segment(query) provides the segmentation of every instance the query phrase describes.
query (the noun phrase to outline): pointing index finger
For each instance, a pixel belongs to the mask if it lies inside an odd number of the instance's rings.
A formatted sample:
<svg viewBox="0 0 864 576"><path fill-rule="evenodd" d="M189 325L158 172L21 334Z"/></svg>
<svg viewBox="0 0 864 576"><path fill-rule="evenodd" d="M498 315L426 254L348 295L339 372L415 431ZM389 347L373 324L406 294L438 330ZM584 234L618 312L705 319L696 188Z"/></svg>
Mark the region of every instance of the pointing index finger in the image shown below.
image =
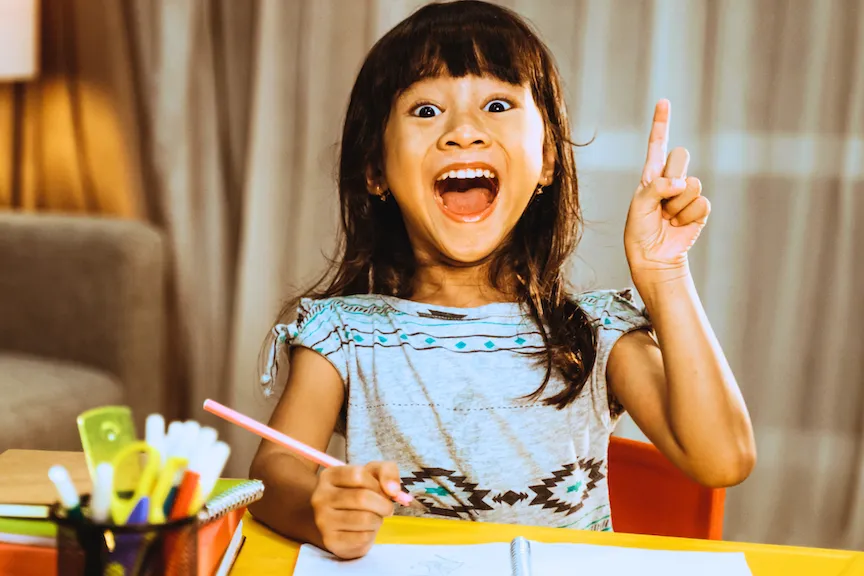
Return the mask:
<svg viewBox="0 0 864 576"><path fill-rule="evenodd" d="M646 161L642 175L642 186L647 186L653 179L662 175L666 160L669 136L669 124L671 105L668 99L661 99L656 105L651 129L649 137Z"/></svg>

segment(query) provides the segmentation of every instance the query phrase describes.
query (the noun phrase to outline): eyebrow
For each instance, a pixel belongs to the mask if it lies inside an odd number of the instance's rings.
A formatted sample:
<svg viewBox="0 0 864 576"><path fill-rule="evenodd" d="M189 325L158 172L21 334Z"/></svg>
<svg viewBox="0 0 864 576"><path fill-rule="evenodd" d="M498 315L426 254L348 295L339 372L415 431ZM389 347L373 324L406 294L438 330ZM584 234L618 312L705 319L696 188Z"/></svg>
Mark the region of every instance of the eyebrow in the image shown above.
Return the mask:
<svg viewBox="0 0 864 576"><path fill-rule="evenodd" d="M492 93L508 92L517 95L522 99L526 90L530 90L530 87L523 85L516 85L491 77L489 85L480 89ZM422 100L427 98L435 100L430 96L424 96L422 93L423 88L417 88L413 85L398 96L397 101L409 101ZM434 88L429 87L430 90Z"/></svg>

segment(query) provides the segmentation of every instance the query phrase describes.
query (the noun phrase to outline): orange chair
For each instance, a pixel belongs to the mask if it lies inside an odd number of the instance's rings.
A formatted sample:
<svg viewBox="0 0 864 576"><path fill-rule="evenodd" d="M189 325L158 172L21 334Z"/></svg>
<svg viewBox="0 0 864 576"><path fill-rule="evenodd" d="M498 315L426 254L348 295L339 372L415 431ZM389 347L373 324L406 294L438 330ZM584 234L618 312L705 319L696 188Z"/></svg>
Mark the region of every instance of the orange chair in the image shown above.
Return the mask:
<svg viewBox="0 0 864 576"><path fill-rule="evenodd" d="M680 471L654 445L613 436L610 442L608 460L608 479L613 528L616 532L718 540L722 539L725 499L725 490L705 487L693 481Z"/></svg>

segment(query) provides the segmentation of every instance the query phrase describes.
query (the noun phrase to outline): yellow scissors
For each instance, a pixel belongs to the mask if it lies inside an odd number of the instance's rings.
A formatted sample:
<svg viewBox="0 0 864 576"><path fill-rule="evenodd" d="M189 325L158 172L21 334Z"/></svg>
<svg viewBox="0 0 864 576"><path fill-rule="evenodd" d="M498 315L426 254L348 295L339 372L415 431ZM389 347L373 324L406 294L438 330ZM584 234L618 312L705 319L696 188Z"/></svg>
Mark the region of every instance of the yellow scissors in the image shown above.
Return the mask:
<svg viewBox="0 0 864 576"><path fill-rule="evenodd" d="M145 496L149 498L148 523L157 524L166 522L165 502L188 463L186 458L176 456L168 457L163 467L159 451L145 441L135 441L121 448L114 458L115 474L121 474L121 480L116 485L134 486L130 497L120 497L116 489L112 495L111 514L115 524L125 524L140 500ZM131 465L140 469L135 480L130 482L131 475L128 471L129 460L134 457ZM140 458L143 453L146 460L141 468Z"/></svg>
<svg viewBox="0 0 864 576"><path fill-rule="evenodd" d="M161 466L161 454L151 445L143 441L134 441L123 446L112 459L115 472L115 488L112 492L111 499L111 517L115 524L125 524L142 497L149 497L152 489L159 475ZM125 497L129 493L128 489L133 486L131 496ZM143 453L145 462L140 461Z"/></svg>

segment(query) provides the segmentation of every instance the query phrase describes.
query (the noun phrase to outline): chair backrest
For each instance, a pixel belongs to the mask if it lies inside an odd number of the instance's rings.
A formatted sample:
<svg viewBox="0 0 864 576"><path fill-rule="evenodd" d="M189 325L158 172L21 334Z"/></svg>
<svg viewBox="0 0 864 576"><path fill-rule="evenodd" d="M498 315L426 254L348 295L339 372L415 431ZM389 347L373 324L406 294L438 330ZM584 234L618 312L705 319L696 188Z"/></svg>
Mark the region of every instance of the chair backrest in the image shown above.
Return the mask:
<svg viewBox="0 0 864 576"><path fill-rule="evenodd" d="M613 529L617 532L717 540L722 539L725 499L725 490L705 487L692 480L677 468L652 444L612 436L610 441L608 461L608 480Z"/></svg>

